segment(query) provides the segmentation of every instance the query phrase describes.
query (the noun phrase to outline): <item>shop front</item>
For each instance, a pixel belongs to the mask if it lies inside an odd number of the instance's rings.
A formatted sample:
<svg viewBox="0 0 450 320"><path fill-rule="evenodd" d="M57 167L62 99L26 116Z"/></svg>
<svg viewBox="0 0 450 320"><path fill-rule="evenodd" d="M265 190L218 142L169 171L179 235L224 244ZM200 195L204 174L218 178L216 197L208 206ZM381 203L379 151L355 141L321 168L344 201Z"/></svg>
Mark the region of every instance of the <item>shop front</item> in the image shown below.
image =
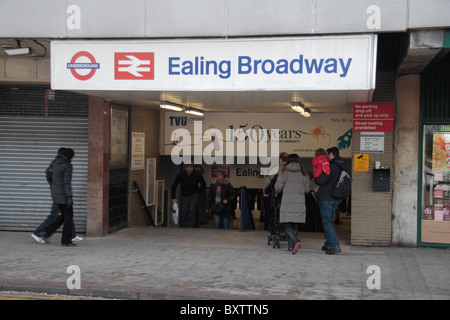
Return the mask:
<svg viewBox="0 0 450 320"><path fill-rule="evenodd" d="M449 97L450 79L450 61L448 53L440 62L423 73L421 79L421 139L422 143L419 158L421 170L420 179L419 197L418 232L419 244L423 246L435 246L450 247L450 101Z"/></svg>

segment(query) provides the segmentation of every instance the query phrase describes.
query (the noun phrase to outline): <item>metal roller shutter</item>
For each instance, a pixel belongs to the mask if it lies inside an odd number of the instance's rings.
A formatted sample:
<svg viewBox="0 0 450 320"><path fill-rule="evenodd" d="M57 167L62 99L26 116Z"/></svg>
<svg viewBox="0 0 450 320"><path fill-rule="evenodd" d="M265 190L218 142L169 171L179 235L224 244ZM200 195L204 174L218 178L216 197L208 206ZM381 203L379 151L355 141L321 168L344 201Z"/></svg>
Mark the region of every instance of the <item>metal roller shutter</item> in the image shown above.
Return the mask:
<svg viewBox="0 0 450 320"><path fill-rule="evenodd" d="M74 196L74 220L78 233L86 233L87 183L88 161L88 118L69 118L0 116L0 230L19 231L34 231L50 212L52 204L49 186L45 178L45 170L56 155L57 151L60 147L69 147L75 150L75 156L73 162L73 176L72 185Z"/></svg>

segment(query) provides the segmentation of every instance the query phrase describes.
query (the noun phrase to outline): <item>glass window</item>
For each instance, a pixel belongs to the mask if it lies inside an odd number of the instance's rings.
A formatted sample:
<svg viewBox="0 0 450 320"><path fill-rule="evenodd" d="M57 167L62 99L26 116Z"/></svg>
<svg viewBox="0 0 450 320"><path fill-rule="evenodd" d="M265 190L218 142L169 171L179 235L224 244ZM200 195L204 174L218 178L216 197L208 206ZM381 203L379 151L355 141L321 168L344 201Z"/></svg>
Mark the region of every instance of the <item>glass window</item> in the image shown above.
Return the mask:
<svg viewBox="0 0 450 320"><path fill-rule="evenodd" d="M450 125L424 125L424 132L423 151L424 149L422 180L422 205L421 234L421 241L428 243L450 244Z"/></svg>

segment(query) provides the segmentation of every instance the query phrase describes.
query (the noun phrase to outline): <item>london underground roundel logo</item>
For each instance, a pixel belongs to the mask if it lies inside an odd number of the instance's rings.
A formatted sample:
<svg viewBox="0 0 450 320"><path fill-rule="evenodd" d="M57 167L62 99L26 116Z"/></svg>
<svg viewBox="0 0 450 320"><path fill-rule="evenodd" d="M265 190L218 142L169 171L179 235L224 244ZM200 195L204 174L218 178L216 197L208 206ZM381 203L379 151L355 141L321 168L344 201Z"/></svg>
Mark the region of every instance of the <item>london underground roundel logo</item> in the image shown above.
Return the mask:
<svg viewBox="0 0 450 320"><path fill-rule="evenodd" d="M79 80L84 81L92 78L96 71L96 70L100 68L100 64L96 62L94 56L90 53L86 51L80 51L74 55L69 63L67 63L67 69L69 69L74 77Z"/></svg>

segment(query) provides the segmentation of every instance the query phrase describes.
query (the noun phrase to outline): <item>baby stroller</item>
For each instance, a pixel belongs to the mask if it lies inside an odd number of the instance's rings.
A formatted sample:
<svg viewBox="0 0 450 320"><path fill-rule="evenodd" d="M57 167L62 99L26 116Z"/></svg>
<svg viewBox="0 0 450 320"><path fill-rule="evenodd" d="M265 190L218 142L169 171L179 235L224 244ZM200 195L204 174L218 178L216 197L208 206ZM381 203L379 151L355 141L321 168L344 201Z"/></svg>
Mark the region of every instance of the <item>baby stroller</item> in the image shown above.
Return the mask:
<svg viewBox="0 0 450 320"><path fill-rule="evenodd" d="M280 248L280 242L283 241L288 241L288 236L281 230L280 225L280 212L281 194L280 196L276 196L274 200L274 204L272 205L273 211L273 215L271 218L269 223L268 230L270 233L268 237L268 241L267 245L270 245L273 240L273 248Z"/></svg>

